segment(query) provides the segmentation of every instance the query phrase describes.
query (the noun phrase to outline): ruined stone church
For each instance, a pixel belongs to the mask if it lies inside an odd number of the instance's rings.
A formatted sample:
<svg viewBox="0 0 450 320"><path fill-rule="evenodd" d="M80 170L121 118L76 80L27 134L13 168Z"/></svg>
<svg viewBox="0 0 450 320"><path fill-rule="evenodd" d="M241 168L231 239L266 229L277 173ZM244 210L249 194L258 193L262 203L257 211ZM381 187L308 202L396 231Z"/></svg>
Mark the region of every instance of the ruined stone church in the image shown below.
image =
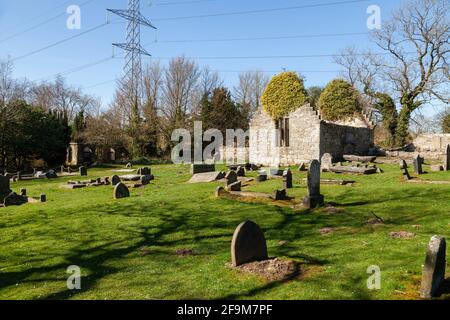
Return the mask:
<svg viewBox="0 0 450 320"><path fill-rule="evenodd" d="M344 154L359 155L367 155L370 149L374 144L374 123L369 120L369 116L364 114L347 121L332 122L323 120L317 110L307 104L298 108L282 119L275 121L261 107L250 121L249 156L249 161L256 164L269 165L279 165L283 166L294 165L316 159L320 159L324 153L330 153L334 159L341 159Z"/></svg>

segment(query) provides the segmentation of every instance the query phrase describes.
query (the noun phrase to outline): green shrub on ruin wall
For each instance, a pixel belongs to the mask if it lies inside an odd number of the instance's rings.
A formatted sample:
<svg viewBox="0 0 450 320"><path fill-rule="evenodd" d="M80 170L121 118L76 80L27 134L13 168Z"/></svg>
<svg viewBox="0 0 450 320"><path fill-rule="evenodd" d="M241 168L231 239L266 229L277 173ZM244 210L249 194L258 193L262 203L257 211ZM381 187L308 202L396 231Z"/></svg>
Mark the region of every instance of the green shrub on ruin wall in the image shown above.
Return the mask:
<svg viewBox="0 0 450 320"><path fill-rule="evenodd" d="M303 105L307 102L307 93L304 87L303 79L302 81L295 72L283 72L273 77L267 86L262 96L261 101L265 111L270 114L272 118L276 120L288 115L289 113Z"/></svg>
<svg viewBox="0 0 450 320"><path fill-rule="evenodd" d="M326 86L319 99L319 108L323 119L333 121L354 118L361 110L359 92L349 83L341 79L337 79L332 81Z"/></svg>

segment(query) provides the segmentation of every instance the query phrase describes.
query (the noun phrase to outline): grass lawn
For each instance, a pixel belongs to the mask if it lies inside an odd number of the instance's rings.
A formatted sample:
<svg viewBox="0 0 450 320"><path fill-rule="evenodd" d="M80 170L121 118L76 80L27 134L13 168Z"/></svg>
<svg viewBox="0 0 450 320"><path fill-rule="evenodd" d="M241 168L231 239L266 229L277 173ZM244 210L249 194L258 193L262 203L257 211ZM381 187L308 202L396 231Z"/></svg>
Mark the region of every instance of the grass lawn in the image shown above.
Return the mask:
<svg viewBox="0 0 450 320"><path fill-rule="evenodd" d="M262 201L253 203L214 198L214 192L219 183L190 185L185 183L190 178L188 166L163 165L151 167L157 179L143 189L132 189L130 199L112 200L112 186L71 190L59 188L61 184L73 178L12 183L14 192L26 187L30 196L47 195L48 203L27 204L20 207L0 208L0 299L417 299L426 247L431 236L438 234L450 239L450 185L412 184L403 182L398 165L380 165L386 173L367 176L350 176L325 173L322 178L349 179L357 181L354 186L321 186L326 202L334 202L341 212L333 215L324 210L305 211ZM269 256L293 259L300 263L301 275L292 281L270 283L256 276L239 273L226 267L230 259L230 243L235 227L248 218L261 226L267 238ZM66 288L67 268L72 264L82 268L82 291L71 291ZM380 266L382 273L381 290L367 290L367 268L372 265ZM295 188L288 192L298 200L306 195L305 174L294 171ZM281 187L281 180L272 180L245 188L252 191L271 192ZM89 178L113 175L111 167L89 169ZM417 234L413 239L393 239L388 234L393 231L408 231ZM422 176L427 179L450 180L450 172L433 172ZM383 218L385 225L367 224L372 212ZM194 255L177 256L177 249L194 249ZM334 234L321 235L319 230L326 227L335 228Z"/></svg>

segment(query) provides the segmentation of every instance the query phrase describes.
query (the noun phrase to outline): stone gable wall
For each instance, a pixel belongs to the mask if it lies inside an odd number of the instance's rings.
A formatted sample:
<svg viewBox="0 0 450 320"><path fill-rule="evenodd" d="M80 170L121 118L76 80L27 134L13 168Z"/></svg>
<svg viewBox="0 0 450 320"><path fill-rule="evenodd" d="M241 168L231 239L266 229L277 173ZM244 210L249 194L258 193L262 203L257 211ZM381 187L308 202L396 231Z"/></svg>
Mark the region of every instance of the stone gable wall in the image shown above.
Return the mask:
<svg viewBox="0 0 450 320"><path fill-rule="evenodd" d="M369 121L367 116L363 114L363 119L359 120L353 125L342 124L329 122L322 120L319 113L308 104L297 109L290 114L289 113L290 147L276 147L277 140L275 127L275 123L272 118L261 109L257 113L252 120L250 124L249 159L251 163L267 165L276 165L278 158L280 166L294 165L316 159L320 159L324 153L331 153L336 159L340 158L345 154L350 154L367 155L369 148L373 145L374 139L373 124Z"/></svg>

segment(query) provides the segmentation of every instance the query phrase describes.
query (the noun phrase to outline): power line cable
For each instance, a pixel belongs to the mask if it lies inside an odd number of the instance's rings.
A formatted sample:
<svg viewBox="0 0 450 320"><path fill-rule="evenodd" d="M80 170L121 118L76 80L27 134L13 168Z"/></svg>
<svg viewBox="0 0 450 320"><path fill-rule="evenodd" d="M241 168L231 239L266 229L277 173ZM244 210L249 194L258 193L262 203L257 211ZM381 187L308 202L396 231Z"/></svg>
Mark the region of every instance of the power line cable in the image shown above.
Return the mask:
<svg viewBox="0 0 450 320"><path fill-rule="evenodd" d="M46 20L24 30L2 39L0 39L0 44L12 39L13 39L24 34L28 32L36 29L53 21L67 14L66 12L63 12ZM89 0L79 5L81 7L82 7L96 0ZM73 1L68 1L71 2Z"/></svg>
<svg viewBox="0 0 450 320"><path fill-rule="evenodd" d="M28 57L46 50L52 48L61 44L80 37L84 35L97 30L104 27L110 23L106 22L104 23L96 26L80 33L75 35L56 42L41 48L28 53L18 57L11 59L12 62L23 59Z"/></svg>
<svg viewBox="0 0 450 320"><path fill-rule="evenodd" d="M189 16L170 17L166 18L152 19L152 21L165 21L182 20L213 17L228 16L261 13L284 11L302 9L341 5L367 2L370 0L349 0L347 1L340 1L334 2L313 4L297 6L283 7L266 9L239 11L220 13Z"/></svg>
<svg viewBox="0 0 450 320"><path fill-rule="evenodd" d="M222 42L245 41L272 40L292 39L311 38L337 37L352 36L368 35L370 32L355 32L353 33L345 33L323 34L300 35L280 36L274 36L256 37L234 38L210 39L188 39L160 40L156 40L151 43L145 44L148 45L158 43L182 43L205 42Z"/></svg>

